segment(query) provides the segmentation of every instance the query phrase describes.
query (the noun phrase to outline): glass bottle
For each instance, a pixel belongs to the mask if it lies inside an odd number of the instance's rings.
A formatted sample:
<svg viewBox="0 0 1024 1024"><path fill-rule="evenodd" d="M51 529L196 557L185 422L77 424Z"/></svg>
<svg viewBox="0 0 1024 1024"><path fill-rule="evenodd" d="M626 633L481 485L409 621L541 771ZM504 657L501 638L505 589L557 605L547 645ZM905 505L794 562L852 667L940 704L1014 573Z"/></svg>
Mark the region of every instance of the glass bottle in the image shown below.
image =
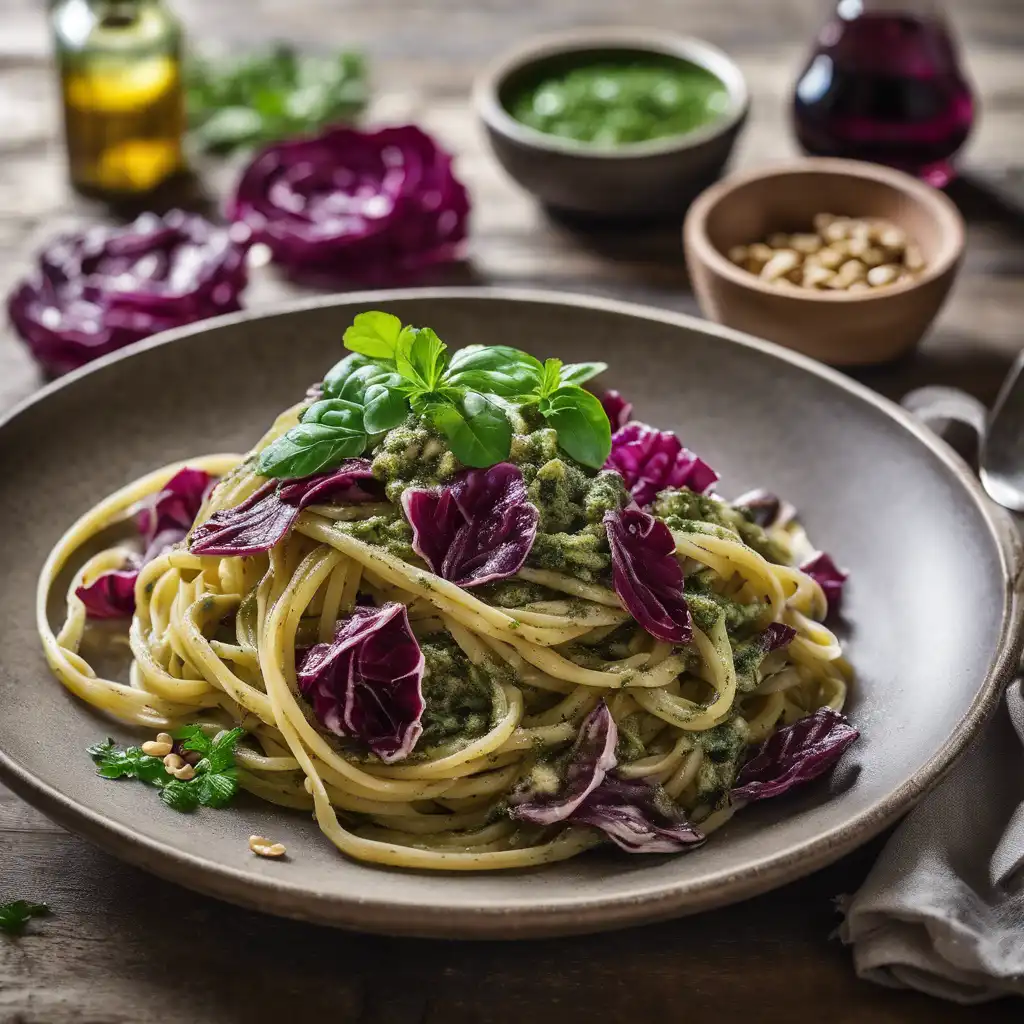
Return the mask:
<svg viewBox="0 0 1024 1024"><path fill-rule="evenodd" d="M66 145L71 185L82 193L110 199L124 199L144 195L183 169L182 136L186 125L181 70L181 32L177 22L161 0L55 0L50 15L61 82Z"/></svg>
<svg viewBox="0 0 1024 1024"><path fill-rule="evenodd" d="M794 124L799 143L809 154L863 159L904 169L941 188L955 176L951 159L968 137L974 117L973 94L961 67L955 41L939 5L931 0L838 0L833 16L821 29L810 58L797 83L793 103Z"/></svg>

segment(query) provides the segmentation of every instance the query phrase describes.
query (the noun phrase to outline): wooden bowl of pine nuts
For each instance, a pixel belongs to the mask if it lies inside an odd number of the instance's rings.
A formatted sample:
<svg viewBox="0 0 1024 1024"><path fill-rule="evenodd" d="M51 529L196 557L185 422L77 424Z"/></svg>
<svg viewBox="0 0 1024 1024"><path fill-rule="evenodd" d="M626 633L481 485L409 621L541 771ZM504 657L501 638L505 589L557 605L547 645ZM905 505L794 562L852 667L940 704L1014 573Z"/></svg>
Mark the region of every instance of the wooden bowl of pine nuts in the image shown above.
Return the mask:
<svg viewBox="0 0 1024 1024"><path fill-rule="evenodd" d="M834 365L868 365L892 359L912 349L926 332L949 292L964 250L964 225L957 208L944 194L902 172L872 164L838 159L804 159L731 176L706 190L689 209L683 229L687 266L702 311L709 319L781 344Z"/></svg>

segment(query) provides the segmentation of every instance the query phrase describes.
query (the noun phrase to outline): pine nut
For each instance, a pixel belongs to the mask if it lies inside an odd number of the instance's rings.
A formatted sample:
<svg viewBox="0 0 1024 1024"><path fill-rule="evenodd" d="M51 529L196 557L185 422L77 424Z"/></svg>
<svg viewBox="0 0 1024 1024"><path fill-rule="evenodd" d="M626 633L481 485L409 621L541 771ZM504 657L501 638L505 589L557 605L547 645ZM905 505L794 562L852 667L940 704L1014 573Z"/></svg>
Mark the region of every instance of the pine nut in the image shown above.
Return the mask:
<svg viewBox="0 0 1024 1024"><path fill-rule="evenodd" d="M170 773L177 779L184 781L188 781L194 778L196 773L192 766L188 764L184 764L174 769L169 769Z"/></svg>
<svg viewBox="0 0 1024 1024"><path fill-rule="evenodd" d="M852 234L853 222L847 218L835 218L828 225L822 233L824 238L829 242L836 242L845 240L850 238Z"/></svg>
<svg viewBox="0 0 1024 1024"><path fill-rule="evenodd" d="M748 261L758 264L759 268L769 261L774 254L772 249L764 243L754 243L748 247Z"/></svg>
<svg viewBox="0 0 1024 1024"><path fill-rule="evenodd" d="M776 252L761 270L760 277L767 281L774 281L786 275L799 266L800 262L800 255L792 250L784 249Z"/></svg>
<svg viewBox="0 0 1024 1024"><path fill-rule="evenodd" d="M907 241L905 233L897 227L892 225L885 226L876 226L876 230L874 234L874 240L883 248L897 252L901 252L905 248Z"/></svg>
<svg viewBox="0 0 1024 1024"><path fill-rule="evenodd" d="M803 273L802 283L804 287L813 288L818 288L825 287L835 276L834 271L822 266L814 265L809 266L805 265Z"/></svg>
<svg viewBox="0 0 1024 1024"><path fill-rule="evenodd" d="M861 261L868 267L876 267L886 262L886 253L880 248L873 246L869 246L860 256Z"/></svg>
<svg viewBox="0 0 1024 1024"><path fill-rule="evenodd" d="M777 232L769 236L767 240L767 244L772 250L786 249L791 248L791 240L789 235Z"/></svg>
<svg viewBox="0 0 1024 1024"><path fill-rule="evenodd" d="M818 234L824 236L826 231L831 224L837 219L835 215L828 213L821 213L814 216L812 221L814 229Z"/></svg>
<svg viewBox="0 0 1024 1024"><path fill-rule="evenodd" d="M747 246L741 245L730 247L727 254L729 260L736 265L742 266L747 262L749 251Z"/></svg>
<svg viewBox="0 0 1024 1024"><path fill-rule="evenodd" d="M170 753L163 758L163 762L165 767L168 771L172 771L183 766L185 762L183 760L180 756L174 753Z"/></svg>
<svg viewBox="0 0 1024 1024"><path fill-rule="evenodd" d="M867 283L874 287L879 287L891 284L897 280L901 273L901 268L893 264L887 264L885 265L872 267L867 273Z"/></svg>
<svg viewBox="0 0 1024 1024"><path fill-rule="evenodd" d="M173 747L174 740L172 736L165 732L159 732L156 737L156 742L171 744Z"/></svg>
<svg viewBox="0 0 1024 1024"><path fill-rule="evenodd" d="M830 246L819 251L815 256L816 262L823 267L830 270L836 270L844 262L845 254L840 251L834 246Z"/></svg>
<svg viewBox="0 0 1024 1024"><path fill-rule="evenodd" d="M903 259L903 264L906 269L910 271L915 272L922 270L925 266L925 262L920 250L916 245L908 244L905 249Z"/></svg>
<svg viewBox="0 0 1024 1024"><path fill-rule="evenodd" d="M173 744L168 742L152 741L146 741L141 745L142 752L147 755L161 758L171 753Z"/></svg>
<svg viewBox="0 0 1024 1024"><path fill-rule="evenodd" d="M792 235L789 240L789 247L797 251L806 255L810 255L816 253L823 248L823 244L822 240L817 234L801 233Z"/></svg>
<svg viewBox="0 0 1024 1024"><path fill-rule="evenodd" d="M273 842L261 836L255 835L249 836L249 848L254 854L264 857L274 858L283 856L286 852L286 847L281 843L277 842Z"/></svg>

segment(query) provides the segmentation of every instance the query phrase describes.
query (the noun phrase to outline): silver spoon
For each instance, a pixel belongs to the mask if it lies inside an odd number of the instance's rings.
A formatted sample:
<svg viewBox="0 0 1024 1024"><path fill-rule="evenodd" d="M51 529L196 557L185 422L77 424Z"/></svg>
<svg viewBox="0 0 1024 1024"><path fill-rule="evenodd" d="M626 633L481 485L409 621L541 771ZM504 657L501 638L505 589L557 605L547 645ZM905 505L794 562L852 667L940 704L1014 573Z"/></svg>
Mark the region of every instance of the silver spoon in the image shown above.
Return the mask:
<svg viewBox="0 0 1024 1024"><path fill-rule="evenodd" d="M990 497L1011 511L1024 512L1024 351L1015 362L1001 388L989 419L988 428L981 440L980 453L980 479Z"/></svg>

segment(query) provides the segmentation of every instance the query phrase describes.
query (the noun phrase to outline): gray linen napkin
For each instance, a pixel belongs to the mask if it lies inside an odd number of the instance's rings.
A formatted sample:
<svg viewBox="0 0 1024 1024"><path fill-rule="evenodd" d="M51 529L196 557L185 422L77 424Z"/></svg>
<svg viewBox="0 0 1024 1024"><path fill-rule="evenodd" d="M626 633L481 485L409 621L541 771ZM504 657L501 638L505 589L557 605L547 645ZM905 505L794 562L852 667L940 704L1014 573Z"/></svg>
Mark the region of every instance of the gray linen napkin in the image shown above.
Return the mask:
<svg viewBox="0 0 1024 1024"><path fill-rule="evenodd" d="M949 776L910 813L886 846L860 891L839 901L846 918L839 931L840 939L852 946L855 969L861 977L892 987L908 987L962 1003L977 1003L1011 994L1024 995L1024 679L1010 684L1005 700Z"/></svg>

